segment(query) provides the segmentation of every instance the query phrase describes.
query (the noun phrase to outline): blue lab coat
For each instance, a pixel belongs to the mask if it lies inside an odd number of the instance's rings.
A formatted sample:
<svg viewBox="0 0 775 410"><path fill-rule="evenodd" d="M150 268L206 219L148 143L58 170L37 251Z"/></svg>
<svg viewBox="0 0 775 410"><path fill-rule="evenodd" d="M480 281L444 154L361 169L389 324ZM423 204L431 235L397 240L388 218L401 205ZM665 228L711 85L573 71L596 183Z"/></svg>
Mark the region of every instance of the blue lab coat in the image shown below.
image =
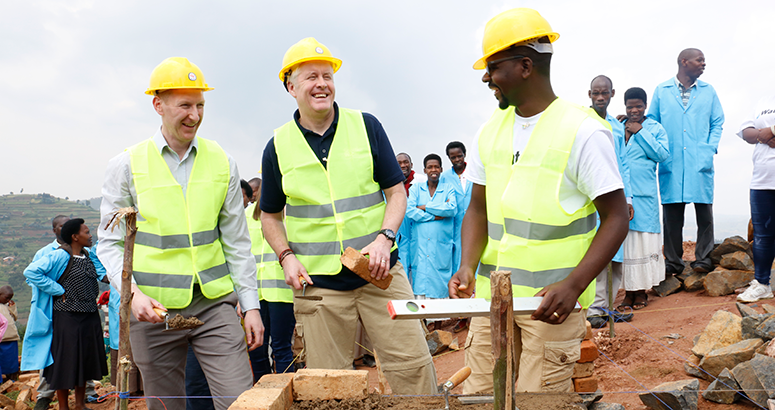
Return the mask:
<svg viewBox="0 0 775 410"><path fill-rule="evenodd" d="M626 152L630 167L630 176L632 185L634 217L630 224L630 230L642 232L659 233L661 227L659 215L659 205L657 193L656 168L658 163L665 161L670 156L668 137L663 127L653 119L647 117L642 124L642 129L637 133L631 136L626 146Z"/></svg>
<svg viewBox="0 0 775 410"><path fill-rule="evenodd" d="M663 126L668 135L670 156L658 166L660 196L662 204L681 203L698 203L709 204L713 203L714 185L714 173L713 158L716 153L722 132L722 126L724 122L724 114L718 97L713 87L699 79L691 92L688 104L684 106L674 77L656 87L649 110L649 115Z"/></svg>
<svg viewBox="0 0 775 410"><path fill-rule="evenodd" d="M611 126L615 151L617 158L617 164L623 183L625 197L630 198L632 197L632 192L630 184L630 170L628 162L624 138L624 126L614 117L607 113L606 114L606 120ZM623 262L623 244L622 244L615 255L612 260L614 262Z"/></svg>
<svg viewBox="0 0 775 410"><path fill-rule="evenodd" d="M461 234L462 222L470 202L473 184L470 180L466 180L465 186L463 186L459 177L453 168L451 168L441 174L440 181L448 183L454 188L457 205L457 211L454 218L454 241L453 272L458 271L461 259Z"/></svg>
<svg viewBox="0 0 775 410"><path fill-rule="evenodd" d="M64 295L64 289L57 281L64 272L71 255L63 249L57 249L31 263L24 271L26 281L32 288L32 298L28 322L24 338L21 366L22 371L43 369L53 363L53 358L50 352L53 333L52 321L54 297ZM105 270L94 252L86 249L89 256L94 264L99 280L105 276Z"/></svg>
<svg viewBox="0 0 775 410"><path fill-rule="evenodd" d="M415 295L424 295L429 298L448 298L447 284L454 272L452 260L454 253L454 217L457 211L456 197L454 188L449 184L440 181L432 199L430 196L427 182L420 184L413 185L410 189L406 215L413 221L412 234L412 255L411 260L413 276L413 291ZM426 211L416 208L420 205L425 205ZM436 221L436 215L444 218Z"/></svg>

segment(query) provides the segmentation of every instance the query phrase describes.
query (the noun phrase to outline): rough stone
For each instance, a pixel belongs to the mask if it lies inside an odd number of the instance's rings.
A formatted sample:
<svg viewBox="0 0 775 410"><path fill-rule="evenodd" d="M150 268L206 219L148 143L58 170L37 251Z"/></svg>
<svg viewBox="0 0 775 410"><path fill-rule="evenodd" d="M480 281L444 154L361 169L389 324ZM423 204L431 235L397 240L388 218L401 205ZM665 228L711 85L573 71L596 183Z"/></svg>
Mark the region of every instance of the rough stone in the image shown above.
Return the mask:
<svg viewBox="0 0 775 410"><path fill-rule="evenodd" d="M741 321L740 317L724 310L719 310L714 314L709 323L701 334L698 341L692 349L692 353L699 357L703 357L711 351L719 348L728 346L743 340L742 338L740 325Z"/></svg>
<svg viewBox="0 0 775 410"><path fill-rule="evenodd" d="M694 272L686 278L683 282L683 286L685 290L690 292L697 291L703 289L703 281L707 274L708 273L702 273Z"/></svg>
<svg viewBox="0 0 775 410"><path fill-rule="evenodd" d="M594 373L594 362L582 363L577 362L574 367L574 370L572 378L580 378L592 376Z"/></svg>
<svg viewBox="0 0 775 410"><path fill-rule="evenodd" d="M775 305L770 304L766 304L762 303L761 306L765 312L766 313L771 314L775 314Z"/></svg>
<svg viewBox="0 0 775 410"><path fill-rule="evenodd" d="M20 391L19 395L17 397L15 404L15 410L28 410L29 408L26 402L31 398L31 389L27 388Z"/></svg>
<svg viewBox="0 0 775 410"><path fill-rule="evenodd" d="M748 398L761 406L765 406L769 395L775 397L775 359L764 355L756 354L752 360L738 364L731 372L740 387Z"/></svg>
<svg viewBox="0 0 775 410"><path fill-rule="evenodd" d="M770 340L775 338L775 315L772 315L764 321L758 326L756 327L755 332L756 336L760 337L766 340Z"/></svg>
<svg viewBox="0 0 775 410"><path fill-rule="evenodd" d="M738 302L737 301L736 306L737 308L743 318L751 316L760 316L759 312L745 304Z"/></svg>
<svg viewBox="0 0 775 410"><path fill-rule="evenodd" d="M682 285L680 281L674 276L671 275L652 288L660 297L664 297L680 290Z"/></svg>
<svg viewBox="0 0 775 410"><path fill-rule="evenodd" d="M699 364L702 359L696 355L692 354L684 364L684 368L687 374L696 377L706 379L708 378L707 374L699 368Z"/></svg>
<svg viewBox="0 0 775 410"><path fill-rule="evenodd" d="M615 403L611 403L597 402L599 403L594 403L587 408L590 410L626 410L625 406L621 404Z"/></svg>
<svg viewBox="0 0 775 410"><path fill-rule="evenodd" d="M287 373L283 374L269 374L265 375L250 389L241 394L233 404L229 408L229 410L288 410L291 406L293 402L293 373Z"/></svg>
<svg viewBox="0 0 775 410"><path fill-rule="evenodd" d="M574 386L574 390L578 393L595 393L598 389L598 379L594 376L587 377L574 379L573 380Z"/></svg>
<svg viewBox="0 0 775 410"><path fill-rule="evenodd" d="M682 282L694 272L693 268L692 268L690 263L686 263L685 262L683 271L676 275L674 276L677 278Z"/></svg>
<svg viewBox="0 0 775 410"><path fill-rule="evenodd" d="M697 410L699 383L699 381L695 379L664 383L653 389L651 393L643 393L639 394L641 401L648 407L653 409L664 410L670 409L675 410L679 409L684 410Z"/></svg>
<svg viewBox="0 0 775 410"><path fill-rule="evenodd" d="M725 368L703 393L703 397L704 399L718 403L727 404L731 404L738 400L741 397L739 393L740 387L737 382L732 376L729 370Z"/></svg>
<svg viewBox="0 0 775 410"><path fill-rule="evenodd" d="M769 410L775 410L775 399L768 399L767 403L768 405Z"/></svg>
<svg viewBox="0 0 775 410"><path fill-rule="evenodd" d="M7 380L6 382L1 385L0 386L0 393L3 393L11 387L14 383L14 381L12 380Z"/></svg>
<svg viewBox="0 0 775 410"><path fill-rule="evenodd" d="M775 358L775 341L771 340L768 344L767 346L764 354L770 357L771 357Z"/></svg>
<svg viewBox="0 0 775 410"><path fill-rule="evenodd" d="M751 257L753 257L750 243L741 237L739 236L733 236L726 239L713 250L710 255L711 259L714 264L719 264L724 255L740 251L747 253Z"/></svg>
<svg viewBox="0 0 775 410"><path fill-rule="evenodd" d="M432 355L436 355L444 350L449 347L453 340L453 334L450 332L439 330L434 330L434 331L426 335L426 339L431 356Z"/></svg>
<svg viewBox="0 0 775 410"><path fill-rule="evenodd" d="M754 270L754 266L752 258L745 252L741 251L738 251L733 253L724 255L721 260L719 264L724 268L731 270L741 270L750 271Z"/></svg>
<svg viewBox="0 0 775 410"><path fill-rule="evenodd" d="M598 402L602 399L603 395L602 391L598 389L593 393L580 393L579 396L581 397L583 405L588 408L594 403Z"/></svg>
<svg viewBox="0 0 775 410"><path fill-rule="evenodd" d="M597 347L593 341L589 340L585 340L581 342L580 351L580 357L577 363L587 363L592 362L599 357L599 351Z"/></svg>
<svg viewBox="0 0 775 410"><path fill-rule="evenodd" d="M741 320L741 334L744 339L757 338L756 331L757 327L760 325L772 315L754 315L745 317Z"/></svg>
<svg viewBox="0 0 775 410"><path fill-rule="evenodd" d="M593 338L592 327L591 323L589 321L585 320L586 328L586 333L584 339L585 340L590 340Z"/></svg>
<svg viewBox="0 0 775 410"><path fill-rule="evenodd" d="M12 409L15 407L15 401L9 397L4 394L0 394L0 406L5 408Z"/></svg>
<svg viewBox="0 0 775 410"><path fill-rule="evenodd" d="M366 397L368 390L368 371L362 370L338 370L316 369L302 369L295 373L293 380L293 389L295 400L333 400L352 399L361 400Z"/></svg>
<svg viewBox="0 0 775 410"><path fill-rule="evenodd" d="M722 268L718 268L706 276L703 281L703 285L709 296L717 297L734 293L735 289L748 285L754 278L754 272L741 270L727 270Z"/></svg>
<svg viewBox="0 0 775 410"><path fill-rule="evenodd" d="M748 339L725 347L714 350L704 356L699 366L714 377L718 376L725 368L732 369L739 363L750 360L754 355L757 348L763 344L762 339Z"/></svg>

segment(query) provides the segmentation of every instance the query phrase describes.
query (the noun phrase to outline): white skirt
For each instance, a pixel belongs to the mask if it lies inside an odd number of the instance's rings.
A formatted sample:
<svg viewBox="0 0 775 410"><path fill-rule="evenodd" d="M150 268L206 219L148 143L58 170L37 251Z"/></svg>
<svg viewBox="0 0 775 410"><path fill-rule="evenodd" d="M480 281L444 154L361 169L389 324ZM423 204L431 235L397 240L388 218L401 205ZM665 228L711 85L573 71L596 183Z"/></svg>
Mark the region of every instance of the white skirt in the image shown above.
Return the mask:
<svg viewBox="0 0 775 410"><path fill-rule="evenodd" d="M630 230L624 242L623 269L623 274L622 287L627 291L647 290L659 284L665 277L665 262L661 250L662 244L661 233L656 233L642 232Z"/></svg>

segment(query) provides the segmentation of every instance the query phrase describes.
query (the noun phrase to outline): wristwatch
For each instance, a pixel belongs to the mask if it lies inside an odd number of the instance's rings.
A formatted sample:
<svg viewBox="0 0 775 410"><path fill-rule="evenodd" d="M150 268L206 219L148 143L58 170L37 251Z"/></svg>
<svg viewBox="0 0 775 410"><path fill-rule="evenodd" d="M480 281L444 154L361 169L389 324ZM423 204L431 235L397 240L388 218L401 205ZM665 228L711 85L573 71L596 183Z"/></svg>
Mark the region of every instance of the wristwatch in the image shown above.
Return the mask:
<svg viewBox="0 0 775 410"><path fill-rule="evenodd" d="M396 239L396 235L394 231L390 229L383 229L378 232L378 234L379 234L385 235L384 236L391 241L391 246L395 244Z"/></svg>

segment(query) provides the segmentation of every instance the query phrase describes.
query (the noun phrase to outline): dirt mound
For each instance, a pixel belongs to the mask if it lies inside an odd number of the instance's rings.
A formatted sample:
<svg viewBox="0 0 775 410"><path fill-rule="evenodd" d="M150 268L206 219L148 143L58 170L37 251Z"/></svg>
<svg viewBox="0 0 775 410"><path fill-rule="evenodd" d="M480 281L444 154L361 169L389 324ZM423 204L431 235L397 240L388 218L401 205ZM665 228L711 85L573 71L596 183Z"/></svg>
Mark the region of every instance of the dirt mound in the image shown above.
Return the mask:
<svg viewBox="0 0 775 410"><path fill-rule="evenodd" d="M292 405L291 410L385 410L389 409L402 410L426 410L443 409L445 405L443 396L381 396L377 394L371 394L364 400L352 400L310 401L296 402ZM574 394L540 394L518 393L515 397L515 404L521 410L576 410L580 407L572 405L580 402L580 398ZM489 410L493 409L492 403L463 405L456 397L450 397L450 410Z"/></svg>

